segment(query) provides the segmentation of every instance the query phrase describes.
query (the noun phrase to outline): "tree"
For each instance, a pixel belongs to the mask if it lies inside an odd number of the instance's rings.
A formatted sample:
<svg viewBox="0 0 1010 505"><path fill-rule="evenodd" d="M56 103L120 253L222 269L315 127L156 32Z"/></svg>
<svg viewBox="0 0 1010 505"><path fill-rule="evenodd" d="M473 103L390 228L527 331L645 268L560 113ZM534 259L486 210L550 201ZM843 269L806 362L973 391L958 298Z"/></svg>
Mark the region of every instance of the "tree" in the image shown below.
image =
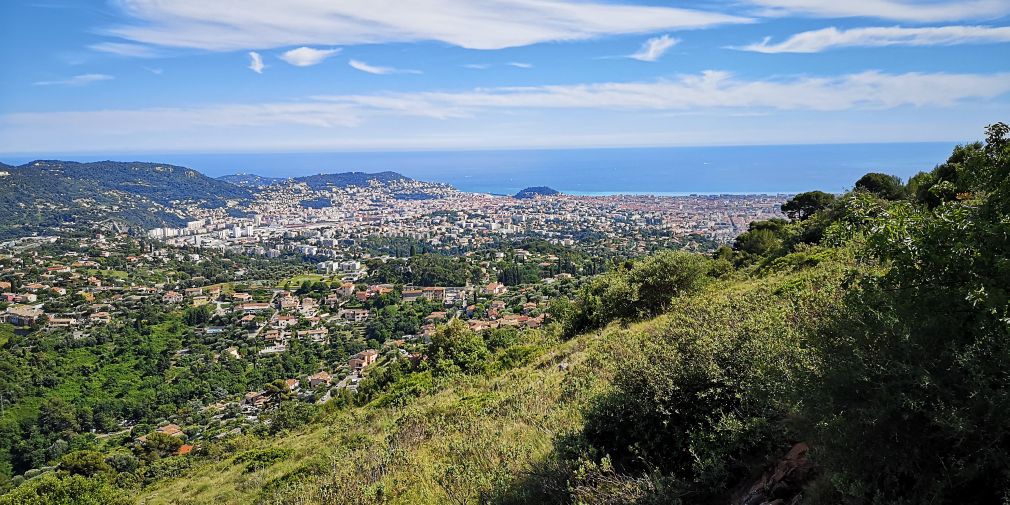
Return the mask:
<svg viewBox="0 0 1010 505"><path fill-rule="evenodd" d="M835 201L835 196L831 194L820 191L812 191L798 194L786 202L781 206L781 210L793 221L802 221L809 218L819 211L826 208Z"/></svg>
<svg viewBox="0 0 1010 505"><path fill-rule="evenodd" d="M45 400L41 405L39 409L39 424L44 433L57 434L67 432L77 432L80 428L78 422L76 413L73 407L60 398L56 397Z"/></svg>
<svg viewBox="0 0 1010 505"><path fill-rule="evenodd" d="M100 452L87 450L73 452L64 456L60 462L59 466L59 470L67 472L72 475L80 475L86 477L92 477L99 474L110 473L114 470L106 461Z"/></svg>
<svg viewBox="0 0 1010 505"><path fill-rule="evenodd" d="M481 336L472 330L463 320L454 319L447 324L438 327L431 338L432 342L430 351L436 370L457 367L464 373L472 373L482 369L488 357L488 350Z"/></svg>
<svg viewBox="0 0 1010 505"><path fill-rule="evenodd" d="M906 194L906 189L900 178L896 176L880 173L868 173L859 179L855 184L855 189L869 192L887 200L899 200L904 198Z"/></svg>
<svg viewBox="0 0 1010 505"><path fill-rule="evenodd" d="M639 312L643 315L650 316L658 315L668 309L673 298L682 294L693 291L701 284L710 266L709 261L702 255L676 251L666 251L648 257L636 263L630 273L631 283L636 287Z"/></svg>

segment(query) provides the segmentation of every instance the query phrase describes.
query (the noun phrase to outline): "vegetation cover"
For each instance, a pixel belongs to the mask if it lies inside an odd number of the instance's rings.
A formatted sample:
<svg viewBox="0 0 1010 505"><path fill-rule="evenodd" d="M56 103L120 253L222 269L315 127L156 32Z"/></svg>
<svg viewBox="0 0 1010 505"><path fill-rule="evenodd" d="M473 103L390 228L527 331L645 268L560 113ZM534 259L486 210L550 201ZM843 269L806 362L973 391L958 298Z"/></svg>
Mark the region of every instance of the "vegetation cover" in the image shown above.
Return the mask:
<svg viewBox="0 0 1010 505"><path fill-rule="evenodd" d="M172 211L173 202L189 201L208 206L224 206L227 200L242 200L252 196L247 189L207 177L191 169L164 164L132 162L106 162L83 163L39 160L9 169L0 190L0 238L29 235L69 225L83 226L115 222L125 227L152 228L165 225L182 225L186 218Z"/></svg>
<svg viewBox="0 0 1010 505"><path fill-rule="evenodd" d="M328 503L843 504L1006 503L1010 498L1010 424L1006 416L1010 393L1005 364L1010 360L1010 243L1010 127L990 125L986 141L958 147L946 162L907 181L870 173L845 195L802 194L782 206L789 218L754 223L735 243L707 256L671 251L621 263L550 306L551 321L544 329L475 331L456 320L435 331L426 359L411 360L394 352L383 356L353 397L337 397L319 409L280 408L269 430L210 443L192 457L145 458L143 450L95 455L69 451L44 462L57 464L50 473L19 476L4 500L52 496L55 504L71 485L86 493L126 494L142 503ZM56 406L47 407L46 424L60 430L72 421Z"/></svg>

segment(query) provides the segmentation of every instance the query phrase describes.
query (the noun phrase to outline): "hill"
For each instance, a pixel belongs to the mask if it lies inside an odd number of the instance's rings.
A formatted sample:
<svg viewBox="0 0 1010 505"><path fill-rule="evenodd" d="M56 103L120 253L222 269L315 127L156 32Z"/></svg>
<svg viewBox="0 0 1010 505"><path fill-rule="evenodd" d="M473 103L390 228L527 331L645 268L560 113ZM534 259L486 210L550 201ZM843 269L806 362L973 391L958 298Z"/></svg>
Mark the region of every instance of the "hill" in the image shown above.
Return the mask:
<svg viewBox="0 0 1010 505"><path fill-rule="evenodd" d="M244 187L256 188L269 186L284 182L304 183L314 190L333 188L343 188L351 186L366 186L373 182L386 183L400 181L409 181L410 179L398 173L389 171L374 173L350 172L323 174L290 178L274 178L261 176L253 174L236 174L219 177L218 180Z"/></svg>
<svg viewBox="0 0 1010 505"><path fill-rule="evenodd" d="M313 190L318 190L336 187L341 188L351 186L366 186L373 182L388 183L402 181L409 181L410 179L398 173L389 171L375 173L351 172L328 174L321 174L294 178L293 181L306 184Z"/></svg>
<svg viewBox="0 0 1010 505"><path fill-rule="evenodd" d="M549 187L542 187L529 187L522 190L515 194L513 198L520 199L530 199L539 196L552 196L560 194L560 192Z"/></svg>
<svg viewBox="0 0 1010 505"><path fill-rule="evenodd" d="M180 225L187 217L175 207L178 203L187 202L205 206L222 206L229 200L242 200L251 196L248 189L210 178L192 169L165 164L109 161L88 163L41 160L10 168L0 191L0 237L21 236L62 227L86 226L114 222L126 227L150 228L168 224Z"/></svg>
<svg viewBox="0 0 1010 505"><path fill-rule="evenodd" d="M217 179L237 186L251 188L256 188L268 186L287 180L283 178L276 178L260 176L255 174L233 174L219 177Z"/></svg>

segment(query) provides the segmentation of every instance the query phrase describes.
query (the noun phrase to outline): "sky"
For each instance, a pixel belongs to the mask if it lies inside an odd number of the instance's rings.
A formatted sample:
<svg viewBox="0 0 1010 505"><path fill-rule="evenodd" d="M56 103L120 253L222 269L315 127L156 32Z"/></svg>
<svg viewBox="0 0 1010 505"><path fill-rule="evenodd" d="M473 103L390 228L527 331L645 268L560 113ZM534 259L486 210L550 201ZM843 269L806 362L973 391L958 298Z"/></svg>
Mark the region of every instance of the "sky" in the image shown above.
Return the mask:
<svg viewBox="0 0 1010 505"><path fill-rule="evenodd" d="M354 150L420 150L751 145L966 141L981 138L985 124L1010 120L1010 0L747 0L725 1L595 0L4 0L0 5L0 155L51 157L64 153L237 153Z"/></svg>

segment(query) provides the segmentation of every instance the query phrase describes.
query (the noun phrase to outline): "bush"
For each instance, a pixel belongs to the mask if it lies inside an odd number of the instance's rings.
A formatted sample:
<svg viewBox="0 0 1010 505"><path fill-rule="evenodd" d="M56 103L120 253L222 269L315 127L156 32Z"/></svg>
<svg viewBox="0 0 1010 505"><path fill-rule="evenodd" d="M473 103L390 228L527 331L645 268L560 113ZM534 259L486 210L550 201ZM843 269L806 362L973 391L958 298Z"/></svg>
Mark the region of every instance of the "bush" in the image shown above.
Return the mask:
<svg viewBox="0 0 1010 505"><path fill-rule="evenodd" d="M1010 262L1006 261L1010 245L1010 145L1005 124L992 126L986 144L958 148L942 170L959 185L960 197L917 205L897 202L880 214L866 216L868 252L886 266L885 274L863 279L849 295L846 312L819 341L824 366L823 377L809 398L807 413L817 430L817 455L830 470L837 494L832 503L1003 503L1010 495L1010 417L1010 387L1005 368L1010 359L1010 290Z"/></svg>
<svg viewBox="0 0 1010 505"><path fill-rule="evenodd" d="M97 478L88 478L78 475L62 477L51 473L40 478L28 481L23 484L10 493L0 496L0 505L128 505L134 502L103 479Z"/></svg>

